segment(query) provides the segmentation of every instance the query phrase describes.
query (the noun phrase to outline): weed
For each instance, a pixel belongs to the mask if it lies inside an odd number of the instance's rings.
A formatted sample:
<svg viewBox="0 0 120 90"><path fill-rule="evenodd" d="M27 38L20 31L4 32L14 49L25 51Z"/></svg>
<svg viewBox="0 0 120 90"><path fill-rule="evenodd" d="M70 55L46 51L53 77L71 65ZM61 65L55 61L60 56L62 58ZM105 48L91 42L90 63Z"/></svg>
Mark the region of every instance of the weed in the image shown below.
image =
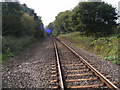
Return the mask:
<svg viewBox="0 0 120 90"><path fill-rule="evenodd" d="M92 53L96 53L95 54L104 58L108 60L110 60L117 64L119 62L117 57L118 53L118 40L117 35L116 35L105 37L96 38L91 36L92 37L88 37L83 35L82 36L80 32L74 32L72 33L59 35L58 38L61 38L69 41L75 44L75 46L79 47Z"/></svg>

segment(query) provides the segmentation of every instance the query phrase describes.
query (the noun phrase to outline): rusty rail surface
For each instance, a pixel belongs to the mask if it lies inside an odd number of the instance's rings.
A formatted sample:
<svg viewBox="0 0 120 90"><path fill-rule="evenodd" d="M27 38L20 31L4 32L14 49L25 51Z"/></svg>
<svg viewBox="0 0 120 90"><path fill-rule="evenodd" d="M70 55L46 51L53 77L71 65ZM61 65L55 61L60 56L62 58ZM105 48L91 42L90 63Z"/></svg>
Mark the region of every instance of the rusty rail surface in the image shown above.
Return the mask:
<svg viewBox="0 0 120 90"><path fill-rule="evenodd" d="M64 87L62 74L60 62L58 52L56 42L54 42L54 46L56 58L58 67L59 79L59 85L62 90L64 90Z"/></svg>

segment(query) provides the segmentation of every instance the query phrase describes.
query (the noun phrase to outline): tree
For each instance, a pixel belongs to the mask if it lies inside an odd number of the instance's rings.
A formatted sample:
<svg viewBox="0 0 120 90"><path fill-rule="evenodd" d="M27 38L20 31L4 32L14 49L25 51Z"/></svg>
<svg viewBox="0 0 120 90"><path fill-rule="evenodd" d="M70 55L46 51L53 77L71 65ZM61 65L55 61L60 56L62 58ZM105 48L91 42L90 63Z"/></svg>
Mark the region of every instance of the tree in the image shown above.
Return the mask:
<svg viewBox="0 0 120 90"><path fill-rule="evenodd" d="M68 33L74 31L73 27L72 16L73 12L69 10L68 10L64 12L63 20L63 24L65 29L65 32Z"/></svg>
<svg viewBox="0 0 120 90"><path fill-rule="evenodd" d="M38 15L35 13L34 14L34 10L27 7L27 5L25 4L22 5L17 2L4 2L2 8L2 17L3 21L2 26L3 31L2 31L3 36L12 36L17 37L30 36L34 36L36 38L38 37L39 38L43 36L44 36L44 29L40 27L44 25L43 24L40 16L36 16Z"/></svg>
<svg viewBox="0 0 120 90"><path fill-rule="evenodd" d="M54 28L54 23L52 22L45 28L52 30L53 32Z"/></svg>
<svg viewBox="0 0 120 90"><path fill-rule="evenodd" d="M44 30L45 32L44 28L44 25L43 24L40 16L37 16L36 12L34 15L35 27L34 37L37 38L43 37L44 35Z"/></svg>
<svg viewBox="0 0 120 90"><path fill-rule="evenodd" d="M35 13L33 9L29 8L28 8L26 4L24 4L22 5L23 11L23 12L31 16L34 16L34 12Z"/></svg>
<svg viewBox="0 0 120 90"><path fill-rule="evenodd" d="M54 28L53 33L59 34L62 33L67 33L73 31L72 22L72 17L71 19L72 15L72 11L68 10L64 12L60 12L56 17L55 21L53 23Z"/></svg>
<svg viewBox="0 0 120 90"><path fill-rule="evenodd" d="M117 19L116 15L117 15L115 11L115 8L114 8L110 5L103 2L81 2L74 8L73 12L74 10L74 16L73 16L75 20L74 22L74 26L76 23L77 27L76 25L76 30L82 31L83 32L88 35L92 35L99 36L108 35L112 33L113 32L113 28L117 25L116 24L115 20Z"/></svg>
<svg viewBox="0 0 120 90"><path fill-rule="evenodd" d="M3 34L2 32L3 36L8 35L19 36L21 35L20 31L21 33L21 23L20 18L22 17L23 13L21 11L22 9L19 3L15 2L17 3L9 2L10 3L6 2L4 4L3 2L2 11L2 18L3 20L2 24Z"/></svg>

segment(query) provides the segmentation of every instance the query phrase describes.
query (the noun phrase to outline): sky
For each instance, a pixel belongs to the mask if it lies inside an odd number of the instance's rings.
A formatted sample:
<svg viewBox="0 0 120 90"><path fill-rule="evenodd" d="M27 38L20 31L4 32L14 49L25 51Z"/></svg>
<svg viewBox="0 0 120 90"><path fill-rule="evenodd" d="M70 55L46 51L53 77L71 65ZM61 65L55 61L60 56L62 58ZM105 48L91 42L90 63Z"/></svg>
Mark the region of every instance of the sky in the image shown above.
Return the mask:
<svg viewBox="0 0 120 90"><path fill-rule="evenodd" d="M47 26L49 23L54 21L56 16L57 16L58 13L64 11L68 10L72 10L81 0L19 0L22 5L23 3L27 4L28 7L34 9L37 14L37 15L42 17L42 20L45 26ZM118 7L118 1L120 1L120 0L101 0L106 2L110 4L111 4L116 7Z"/></svg>

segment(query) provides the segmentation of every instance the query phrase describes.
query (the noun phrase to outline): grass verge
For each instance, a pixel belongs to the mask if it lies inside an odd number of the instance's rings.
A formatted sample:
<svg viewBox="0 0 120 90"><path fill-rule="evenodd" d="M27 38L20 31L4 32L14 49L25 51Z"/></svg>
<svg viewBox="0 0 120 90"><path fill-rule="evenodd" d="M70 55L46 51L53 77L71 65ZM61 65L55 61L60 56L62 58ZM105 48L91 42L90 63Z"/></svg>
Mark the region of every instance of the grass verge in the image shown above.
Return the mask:
<svg viewBox="0 0 120 90"><path fill-rule="evenodd" d="M108 37L104 37L96 38L91 36L90 38L90 36L88 37L83 35L79 32L74 32L72 33L59 35L58 38L60 38L71 42L72 44L73 42L76 47L80 47L82 49L87 51L91 53L93 53L107 60L109 60L116 64L120 64L120 58L118 56L118 40L117 35L110 36Z"/></svg>
<svg viewBox="0 0 120 90"><path fill-rule="evenodd" d="M9 59L15 55L17 55L19 53L30 44L34 41L32 37L24 37L18 38L10 36L6 37L3 37L2 42L2 51L3 51L1 55L2 55L1 58L2 56L2 61L7 60L5 59Z"/></svg>

